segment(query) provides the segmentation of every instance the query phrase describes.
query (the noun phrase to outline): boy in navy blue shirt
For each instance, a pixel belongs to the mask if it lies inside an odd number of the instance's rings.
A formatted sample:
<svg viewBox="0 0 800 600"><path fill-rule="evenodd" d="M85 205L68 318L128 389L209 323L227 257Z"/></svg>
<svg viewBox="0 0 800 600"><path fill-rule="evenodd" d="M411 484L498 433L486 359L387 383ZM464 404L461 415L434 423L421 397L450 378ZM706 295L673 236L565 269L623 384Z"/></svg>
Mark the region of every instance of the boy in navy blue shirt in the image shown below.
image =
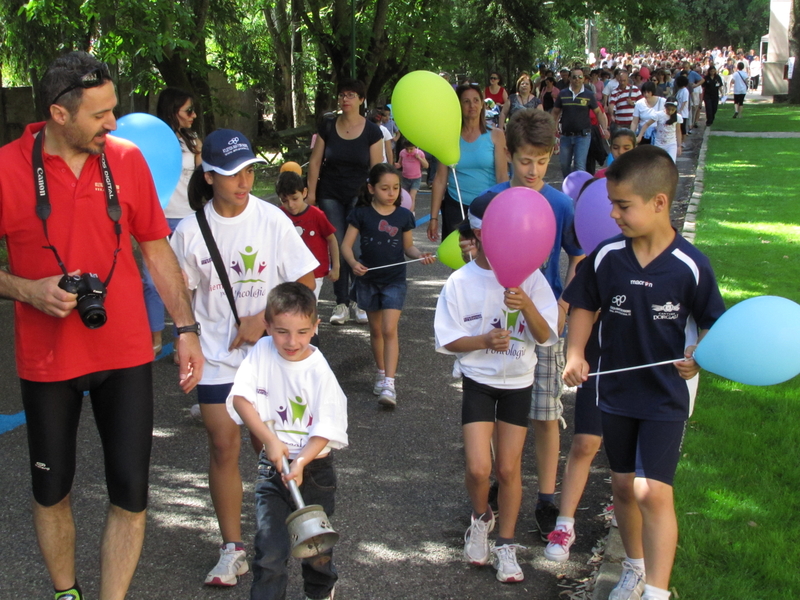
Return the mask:
<svg viewBox="0 0 800 600"><path fill-rule="evenodd" d="M725 309L708 259L685 240L670 225L670 207L679 181L676 166L664 150L647 144L620 156L606 172L612 214L623 234L602 243L586 260L563 295L571 306L564 382L575 387L588 379L589 366L583 354L596 314L600 310L598 338L600 342L599 372L675 359L673 364L596 376L596 394L602 417L603 434L612 475L615 512L627 556L620 581L609 596L610 600L666 600L678 536L672 485L690 405L689 385L700 369L691 356L698 341Z"/></svg>

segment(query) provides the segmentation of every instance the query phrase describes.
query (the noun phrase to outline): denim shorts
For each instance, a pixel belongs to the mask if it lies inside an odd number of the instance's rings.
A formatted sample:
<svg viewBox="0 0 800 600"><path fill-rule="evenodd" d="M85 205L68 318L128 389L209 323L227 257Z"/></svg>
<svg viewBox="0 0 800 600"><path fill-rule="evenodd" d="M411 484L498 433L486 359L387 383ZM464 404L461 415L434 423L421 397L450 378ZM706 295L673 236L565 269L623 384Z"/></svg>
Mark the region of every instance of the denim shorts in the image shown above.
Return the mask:
<svg viewBox="0 0 800 600"><path fill-rule="evenodd" d="M419 190L421 185L421 177L417 178L409 179L411 178L402 177L401 185L402 189L410 192L412 190Z"/></svg>
<svg viewBox="0 0 800 600"><path fill-rule="evenodd" d="M407 282L405 281L381 285L376 285L358 276L355 280L353 287L353 294L358 307L368 312L373 312L381 310L390 309L402 310L407 292Z"/></svg>

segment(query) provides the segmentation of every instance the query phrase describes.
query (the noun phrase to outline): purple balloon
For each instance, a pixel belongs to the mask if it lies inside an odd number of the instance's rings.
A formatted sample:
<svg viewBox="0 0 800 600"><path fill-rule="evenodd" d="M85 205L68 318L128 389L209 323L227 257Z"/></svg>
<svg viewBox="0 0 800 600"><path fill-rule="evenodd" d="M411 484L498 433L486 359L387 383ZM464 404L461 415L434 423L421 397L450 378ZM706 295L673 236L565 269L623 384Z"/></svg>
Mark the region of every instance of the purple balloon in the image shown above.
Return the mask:
<svg viewBox="0 0 800 600"><path fill-rule="evenodd" d="M584 171L574 171L565 178L562 184L562 191L567 195L575 202L581 190L586 182L592 178L592 175Z"/></svg>
<svg viewBox="0 0 800 600"><path fill-rule="evenodd" d="M401 189L401 207L411 210L412 204L412 200L409 192L404 189Z"/></svg>
<svg viewBox="0 0 800 600"><path fill-rule="evenodd" d="M589 184L578 198L575 210L575 228L579 243L586 254L590 253L603 241L620 234L621 230L614 219L610 217L611 205L608 195L606 178L600 178Z"/></svg>

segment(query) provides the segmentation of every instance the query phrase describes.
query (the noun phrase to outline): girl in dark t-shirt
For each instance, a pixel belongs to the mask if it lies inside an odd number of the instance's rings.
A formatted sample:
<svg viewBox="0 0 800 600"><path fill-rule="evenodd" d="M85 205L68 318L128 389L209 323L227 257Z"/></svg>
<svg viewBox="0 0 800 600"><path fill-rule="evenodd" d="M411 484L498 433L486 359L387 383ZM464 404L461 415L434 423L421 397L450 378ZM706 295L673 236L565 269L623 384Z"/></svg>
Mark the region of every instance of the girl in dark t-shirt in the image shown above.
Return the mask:
<svg viewBox="0 0 800 600"><path fill-rule="evenodd" d="M381 405L393 407L397 404L394 380L399 357L398 324L407 289L405 257L422 260L423 264L431 264L435 259L431 253L423 253L414 245L412 233L416 223L410 211L400 206L400 176L395 168L387 164L378 164L370 170L368 193L348 216L349 225L342 244L342 256L355 275L353 293L359 307L367 312L370 328L370 338L377 369L373 390ZM361 259L356 260L352 249L360 234Z"/></svg>

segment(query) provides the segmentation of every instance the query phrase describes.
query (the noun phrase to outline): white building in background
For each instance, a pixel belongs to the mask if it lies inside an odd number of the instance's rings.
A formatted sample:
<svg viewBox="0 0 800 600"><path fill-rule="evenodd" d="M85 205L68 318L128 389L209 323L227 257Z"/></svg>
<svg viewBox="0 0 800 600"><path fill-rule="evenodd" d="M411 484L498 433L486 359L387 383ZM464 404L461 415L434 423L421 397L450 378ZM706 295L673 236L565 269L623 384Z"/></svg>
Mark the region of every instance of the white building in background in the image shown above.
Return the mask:
<svg viewBox="0 0 800 600"><path fill-rule="evenodd" d="M762 66L762 75L763 81L762 94L771 96L788 94L788 81L786 71L789 60L792 55L789 40L790 27L792 12L792 0L770 0L770 17L768 38L767 59Z"/></svg>

